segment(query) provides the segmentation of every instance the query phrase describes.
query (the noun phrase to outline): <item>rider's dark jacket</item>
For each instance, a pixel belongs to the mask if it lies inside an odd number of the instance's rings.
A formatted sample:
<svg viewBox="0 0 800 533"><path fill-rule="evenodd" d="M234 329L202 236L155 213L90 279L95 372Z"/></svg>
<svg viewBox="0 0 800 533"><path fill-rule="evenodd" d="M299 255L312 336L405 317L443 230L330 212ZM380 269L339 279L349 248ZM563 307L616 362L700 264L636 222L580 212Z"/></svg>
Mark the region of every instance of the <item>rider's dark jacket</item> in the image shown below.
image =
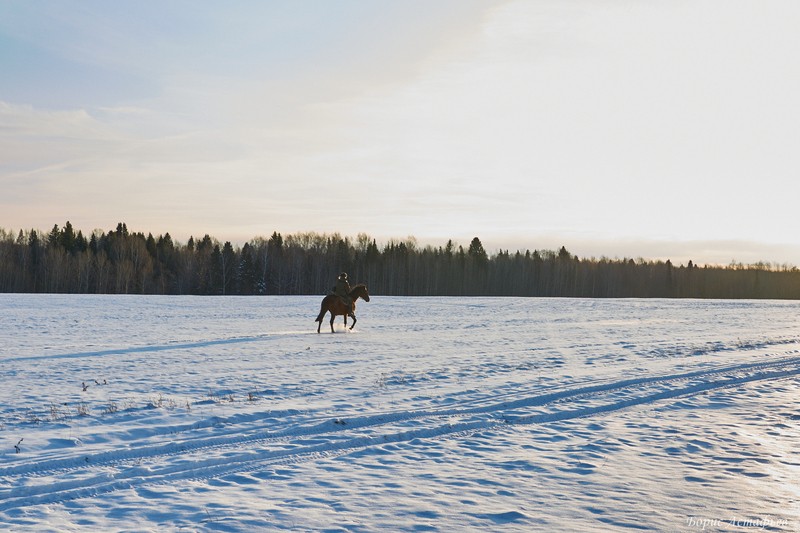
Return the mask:
<svg viewBox="0 0 800 533"><path fill-rule="evenodd" d="M349 299L349 295L351 288L347 280L343 279L339 279L336 284L334 290L334 294L346 299Z"/></svg>

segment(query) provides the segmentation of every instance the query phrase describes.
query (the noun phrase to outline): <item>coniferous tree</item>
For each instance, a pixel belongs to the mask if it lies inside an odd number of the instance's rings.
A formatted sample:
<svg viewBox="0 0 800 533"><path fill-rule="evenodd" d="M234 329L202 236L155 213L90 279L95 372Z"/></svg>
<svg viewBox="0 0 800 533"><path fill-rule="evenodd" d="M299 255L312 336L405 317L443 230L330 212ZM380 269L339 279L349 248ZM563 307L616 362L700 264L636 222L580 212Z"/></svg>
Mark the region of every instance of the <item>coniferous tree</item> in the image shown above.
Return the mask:
<svg viewBox="0 0 800 533"><path fill-rule="evenodd" d="M450 240L443 246L419 246L416 239L391 240L382 248L367 234L359 234L355 240L336 234L331 235L308 233L284 236L274 231L270 238L256 238L239 248L226 241L224 245L207 235L199 241L191 237L186 245L177 244L167 232L157 238L140 232L131 233L121 221L113 231L94 230L88 239L68 221L61 228L56 224L48 234L34 230L13 232L0 229L0 292L55 292L193 294L320 294L328 291L340 270L350 272L352 282L366 282L373 294L410 295L480 295L525 296L742 298L800 298L800 272L794 266L764 263L698 267L693 261L675 267L671 261L647 261L643 259L579 259L563 247L556 250L499 251L490 257L477 236L466 249Z"/></svg>

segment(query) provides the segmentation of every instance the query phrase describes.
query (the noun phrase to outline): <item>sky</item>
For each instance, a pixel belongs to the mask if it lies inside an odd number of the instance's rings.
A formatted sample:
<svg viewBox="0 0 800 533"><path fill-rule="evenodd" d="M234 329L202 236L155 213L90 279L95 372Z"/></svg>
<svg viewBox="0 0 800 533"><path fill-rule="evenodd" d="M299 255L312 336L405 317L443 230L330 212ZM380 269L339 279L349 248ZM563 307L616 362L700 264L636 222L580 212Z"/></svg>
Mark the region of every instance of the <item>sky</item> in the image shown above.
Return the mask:
<svg viewBox="0 0 800 533"><path fill-rule="evenodd" d="M476 0L204 1L0 0L0 228L48 230L69 220L76 229L109 231L124 221L131 231L170 233L178 242L206 234L241 244L258 236L307 232L371 235L380 243L412 236L421 244L443 245L450 239L465 246L478 235L487 251L566 248L581 257L637 257L720 264L763 261L800 265L800 226L796 216L800 185L800 3L793 0Z"/></svg>

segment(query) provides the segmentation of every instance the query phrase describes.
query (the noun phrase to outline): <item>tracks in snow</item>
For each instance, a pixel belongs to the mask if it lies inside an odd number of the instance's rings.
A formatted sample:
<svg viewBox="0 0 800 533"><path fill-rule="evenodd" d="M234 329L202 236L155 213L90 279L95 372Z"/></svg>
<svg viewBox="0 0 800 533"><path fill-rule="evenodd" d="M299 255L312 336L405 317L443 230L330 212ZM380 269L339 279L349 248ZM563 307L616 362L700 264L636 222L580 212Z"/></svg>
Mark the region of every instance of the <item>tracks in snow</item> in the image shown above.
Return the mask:
<svg viewBox="0 0 800 533"><path fill-rule="evenodd" d="M188 431L179 439L160 444L137 442L122 450L81 453L81 449L65 449L59 458L20 460L0 469L0 512L42 504L56 503L148 485L165 484L188 480L204 480L241 472L268 472L277 466L315 460L395 443L409 443L416 439L449 438L502 426L549 423L605 414L623 409L652 405L657 402L761 381L800 376L800 354L752 363L729 365L677 374L633 378L595 385L569 388L545 394L522 390L491 400L475 398L447 408L418 411L399 411L341 419L294 413L298 420L281 430L270 430L276 414L264 412L257 425L237 428L240 419L233 416L224 432L201 437ZM250 424L254 417L241 417Z"/></svg>

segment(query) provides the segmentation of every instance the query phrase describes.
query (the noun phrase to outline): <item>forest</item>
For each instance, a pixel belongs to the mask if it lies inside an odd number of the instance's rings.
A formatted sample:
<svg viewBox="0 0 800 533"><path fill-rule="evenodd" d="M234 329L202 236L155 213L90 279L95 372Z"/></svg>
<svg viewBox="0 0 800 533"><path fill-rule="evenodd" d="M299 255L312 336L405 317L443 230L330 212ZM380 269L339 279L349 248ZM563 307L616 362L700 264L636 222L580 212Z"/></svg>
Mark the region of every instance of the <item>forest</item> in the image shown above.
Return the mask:
<svg viewBox="0 0 800 533"><path fill-rule="evenodd" d="M155 238L151 233L129 232L125 222L110 231L94 230L88 237L67 222L61 227L55 225L49 233L35 230L14 232L0 229L0 292L49 293L231 295L274 295L327 294L340 272L348 272L351 283L366 283L372 295L576 297L597 298L653 298L800 299L800 271L794 266L765 263L717 265L673 264L669 261L622 258L578 258L562 246L559 250L498 251L490 256L476 236L466 248L449 240L444 246L419 245L413 237L378 245L375 239L363 233L353 238L337 234L302 233L255 238L241 246L222 243L208 235L182 243L175 242L167 232Z"/></svg>

